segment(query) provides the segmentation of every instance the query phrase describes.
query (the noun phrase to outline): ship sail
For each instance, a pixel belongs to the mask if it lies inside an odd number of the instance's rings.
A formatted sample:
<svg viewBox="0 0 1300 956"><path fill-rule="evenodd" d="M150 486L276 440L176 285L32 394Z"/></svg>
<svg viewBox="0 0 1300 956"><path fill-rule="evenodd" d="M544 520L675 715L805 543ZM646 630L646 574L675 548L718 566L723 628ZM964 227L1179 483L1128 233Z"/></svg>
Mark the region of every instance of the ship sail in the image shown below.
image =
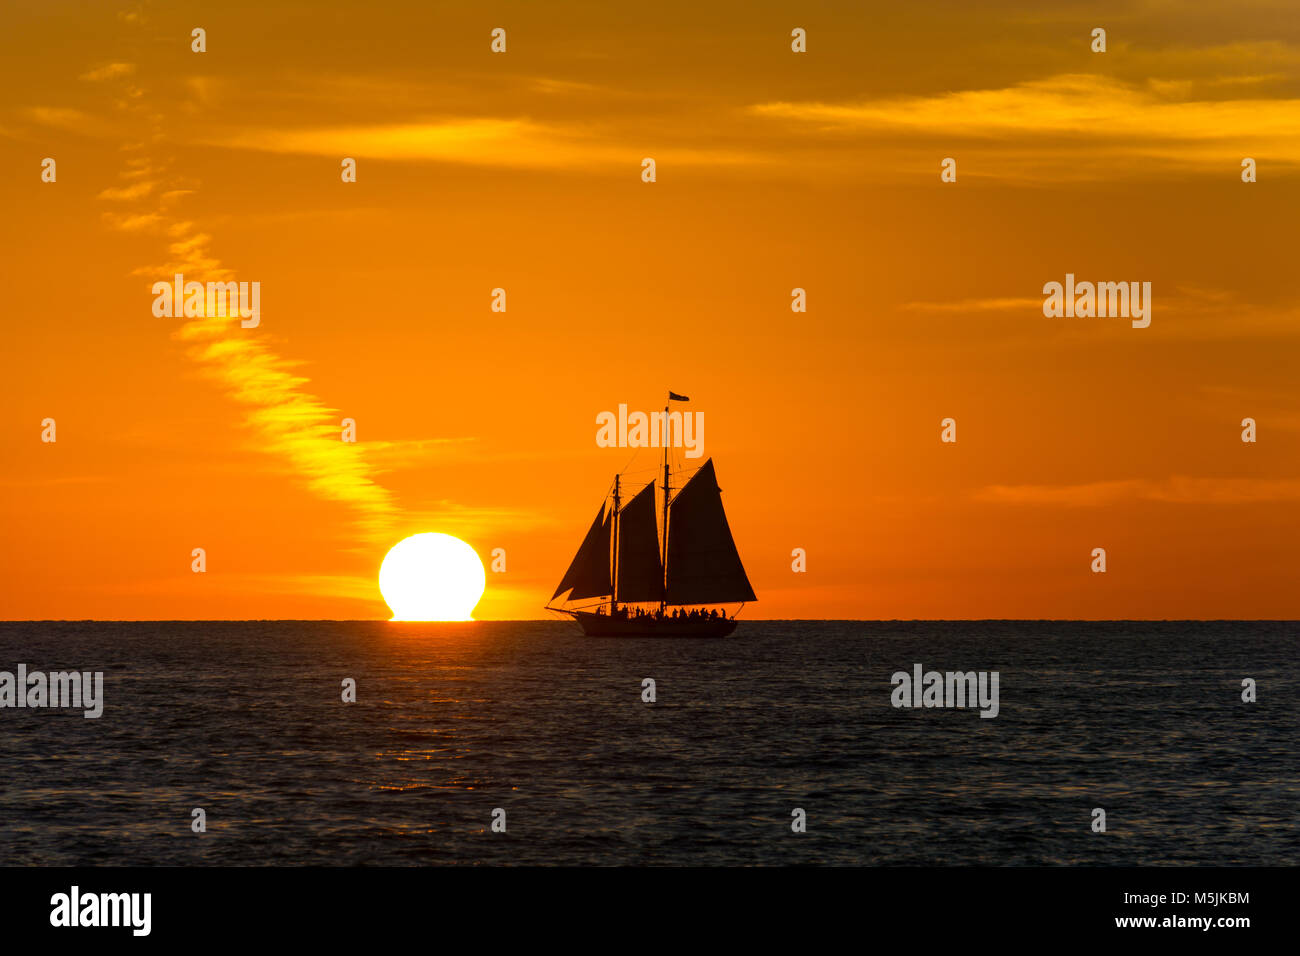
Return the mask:
<svg viewBox="0 0 1300 956"><path fill-rule="evenodd" d="M663 596L664 583L655 510L655 485L653 481L648 484L620 511L617 560L617 595L620 602L659 602Z"/></svg>
<svg viewBox="0 0 1300 956"><path fill-rule="evenodd" d="M610 567L611 521L603 502L595 519L552 598L572 587L571 600L612 594Z"/></svg>
<svg viewBox="0 0 1300 956"><path fill-rule="evenodd" d="M710 458L676 495L669 510L667 553L667 582L666 603L670 605L747 602L756 600L732 536L723 507L713 465Z"/></svg>

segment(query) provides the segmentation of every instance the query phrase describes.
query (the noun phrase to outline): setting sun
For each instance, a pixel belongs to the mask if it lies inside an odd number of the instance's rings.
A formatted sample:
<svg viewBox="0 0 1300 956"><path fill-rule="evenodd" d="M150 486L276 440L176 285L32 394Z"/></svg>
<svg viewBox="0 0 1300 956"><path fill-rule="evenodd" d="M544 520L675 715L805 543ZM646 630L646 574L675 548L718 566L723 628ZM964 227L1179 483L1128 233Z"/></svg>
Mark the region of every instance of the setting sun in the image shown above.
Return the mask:
<svg viewBox="0 0 1300 956"><path fill-rule="evenodd" d="M422 533L405 538L388 551L379 571L379 588L396 621L468 621L485 590L485 574L480 558L471 546L454 536L438 533Z"/></svg>

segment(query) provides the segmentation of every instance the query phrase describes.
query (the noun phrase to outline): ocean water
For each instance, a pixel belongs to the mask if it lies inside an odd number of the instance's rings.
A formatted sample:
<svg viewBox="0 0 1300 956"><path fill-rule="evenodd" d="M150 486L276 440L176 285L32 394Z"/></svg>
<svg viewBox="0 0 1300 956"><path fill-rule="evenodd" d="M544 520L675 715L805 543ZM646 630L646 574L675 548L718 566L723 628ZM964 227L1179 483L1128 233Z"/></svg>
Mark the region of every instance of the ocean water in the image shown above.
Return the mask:
<svg viewBox="0 0 1300 956"><path fill-rule="evenodd" d="M984 865L1289 864L1300 862L1298 622L747 622L731 637L713 640L587 639L567 623L392 624L377 622L0 623L0 669L104 671L104 716L89 721L78 711L0 709L0 864L137 864ZM976 709L894 709L889 677L918 663L927 669L1000 671L1000 714L983 720ZM1258 682L1258 703L1241 702L1241 680ZM356 679L358 702L341 702L341 681ZM1107 833L1090 831L1094 807L1107 811ZM807 811L807 833L790 830L794 807ZM190 831L195 806L206 811L207 833ZM506 833L491 832L493 809L505 809ZM656 681L656 703L642 701L642 679Z"/></svg>

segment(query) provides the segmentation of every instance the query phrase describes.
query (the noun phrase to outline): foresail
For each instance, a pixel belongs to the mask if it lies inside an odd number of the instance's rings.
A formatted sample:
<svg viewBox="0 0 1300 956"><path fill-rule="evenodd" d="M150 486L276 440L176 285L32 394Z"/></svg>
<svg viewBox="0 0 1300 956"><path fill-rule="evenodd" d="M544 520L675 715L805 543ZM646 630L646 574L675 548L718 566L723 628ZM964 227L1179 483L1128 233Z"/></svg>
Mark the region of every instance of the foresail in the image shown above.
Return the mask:
<svg viewBox="0 0 1300 956"><path fill-rule="evenodd" d="M671 503L668 532L667 563L667 603L673 605L745 602L756 600L733 539L722 504L711 458L684 486Z"/></svg>
<svg viewBox="0 0 1300 956"><path fill-rule="evenodd" d="M620 511L617 561L618 599L622 602L659 602L663 595L663 575L655 510L655 484L651 481Z"/></svg>
<svg viewBox="0 0 1300 956"><path fill-rule="evenodd" d="M610 518L603 503L578 551L551 599L572 588L569 600L611 595L610 555Z"/></svg>

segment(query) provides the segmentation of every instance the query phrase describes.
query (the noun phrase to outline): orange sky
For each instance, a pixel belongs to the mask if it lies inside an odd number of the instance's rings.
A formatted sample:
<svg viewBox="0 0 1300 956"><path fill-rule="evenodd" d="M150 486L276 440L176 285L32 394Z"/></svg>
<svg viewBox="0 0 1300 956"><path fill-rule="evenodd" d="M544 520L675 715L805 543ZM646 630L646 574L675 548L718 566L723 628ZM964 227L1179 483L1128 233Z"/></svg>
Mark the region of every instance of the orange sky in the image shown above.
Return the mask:
<svg viewBox="0 0 1300 956"><path fill-rule="evenodd" d="M1300 311L1294 249L1300 182L1300 26L1290 2L1071 4L715 4L251 2L7 5L0 15L0 149L7 286L0 425L0 618L388 618L374 579L387 547L418 530L458 534L486 557L505 547L508 572L490 575L477 618L538 618L627 450L596 447L595 416L603 410L660 408L667 388L692 396L758 602L747 617L1293 618L1300 614ZM262 283L261 327L200 327L152 315L150 285L175 273ZM1044 318L1041 287L1070 273L1081 279L1152 282L1154 320ZM342 417L357 420L358 445L337 440ZM341 157L358 158L358 183L340 182ZM207 549L209 573L190 573L191 548ZM1092 548L1108 549L1108 573L1089 572ZM958 182L940 183L939 161L957 158ZM945 416L958 420L957 444L938 441ZM807 289L808 314L790 312L792 288ZM794 26L808 30L808 53L789 51ZM490 30L507 29L507 53L490 53ZM1094 26L1108 29L1107 53L1089 51ZM1259 182L1240 182L1244 156L1258 160ZM1259 442L1239 440L1245 416L1258 420ZM507 289L508 312L488 310L494 287ZM807 549L808 573L791 572L792 548ZM190 52L194 26L207 29L207 53ZM43 418L57 420L58 442L39 441ZM57 183L39 180L45 156L57 159ZM658 182L640 181L645 156L656 158Z"/></svg>

